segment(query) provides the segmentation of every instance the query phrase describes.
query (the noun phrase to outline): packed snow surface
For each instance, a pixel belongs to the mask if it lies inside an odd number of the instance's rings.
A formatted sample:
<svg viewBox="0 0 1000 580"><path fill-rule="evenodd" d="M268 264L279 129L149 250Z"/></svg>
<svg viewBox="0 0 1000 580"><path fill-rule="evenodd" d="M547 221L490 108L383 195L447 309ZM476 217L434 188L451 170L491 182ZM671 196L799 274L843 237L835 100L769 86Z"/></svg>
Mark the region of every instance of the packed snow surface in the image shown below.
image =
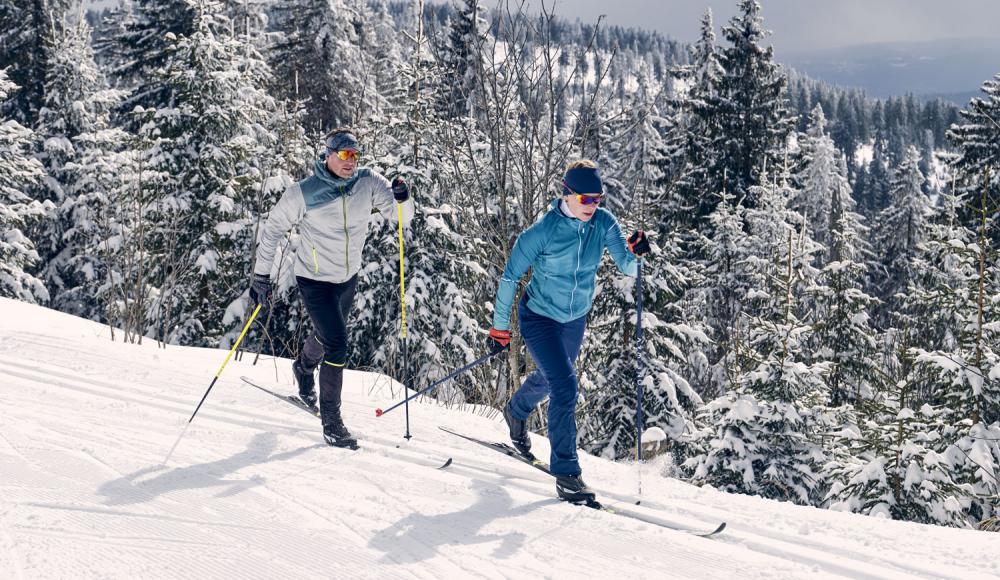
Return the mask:
<svg viewBox="0 0 1000 580"><path fill-rule="evenodd" d="M161 464L223 361L226 351L113 342L108 327L30 305L0 298L0 577L5 578L561 578L1000 578L999 534L927 526L803 507L698 488L660 475L662 463L641 466L641 505L635 506L639 474L635 466L582 455L585 478L606 504L624 506L674 524L709 530L725 519L729 528L712 540L556 501L553 480L535 469L440 431L439 425L488 439L504 440L503 420L483 409L447 409L428 399L410 406L412 440L405 441L402 408L376 419L374 409L397 401L402 389L384 376L350 371L345 382L344 416L363 446L357 452L326 447L316 419L239 381L242 374L289 393L292 382L288 360L231 360L167 464ZM533 448L545 458L548 441L536 435ZM437 469L450 456L453 465Z"/></svg>

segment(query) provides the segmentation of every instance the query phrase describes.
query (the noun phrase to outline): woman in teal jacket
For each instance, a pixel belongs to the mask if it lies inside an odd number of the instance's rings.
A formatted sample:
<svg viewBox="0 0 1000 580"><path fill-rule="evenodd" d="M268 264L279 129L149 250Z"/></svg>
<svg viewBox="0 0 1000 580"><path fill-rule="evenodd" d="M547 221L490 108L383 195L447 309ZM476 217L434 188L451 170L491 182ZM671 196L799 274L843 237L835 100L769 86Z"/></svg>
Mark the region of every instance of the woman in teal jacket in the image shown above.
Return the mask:
<svg viewBox="0 0 1000 580"><path fill-rule="evenodd" d="M564 176L561 199L554 200L548 212L519 236L506 265L497 293L489 345L494 352L506 347L510 340L510 312L519 281L530 267L534 272L518 306L520 331L528 350L538 367L525 381L503 410L513 444L523 454L532 458L526 424L528 416L545 397L549 396L548 429L551 446L550 469L557 480L556 490L560 498L574 502L593 501L595 496L582 480L576 449L575 410L578 388L574 364L580 349L595 290L596 273L606 247L621 272L632 277L637 274L637 259L650 251L644 232L636 231L626 242L615 216L599 206L604 196L599 172L593 161L581 160L569 164Z"/></svg>

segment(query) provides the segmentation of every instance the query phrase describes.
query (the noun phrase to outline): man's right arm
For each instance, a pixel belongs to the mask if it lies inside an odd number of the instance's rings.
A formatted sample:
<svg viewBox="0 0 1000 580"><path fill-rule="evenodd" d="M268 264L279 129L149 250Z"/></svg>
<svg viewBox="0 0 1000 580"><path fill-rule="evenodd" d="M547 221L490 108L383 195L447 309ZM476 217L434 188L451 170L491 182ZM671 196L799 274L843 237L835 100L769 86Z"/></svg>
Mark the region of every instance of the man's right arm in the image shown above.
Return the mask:
<svg viewBox="0 0 1000 580"><path fill-rule="evenodd" d="M254 269L254 274L270 275L272 265L278 242L302 217L305 213L305 204L301 189L297 183L289 187L271 210L262 231L257 251L256 263Z"/></svg>

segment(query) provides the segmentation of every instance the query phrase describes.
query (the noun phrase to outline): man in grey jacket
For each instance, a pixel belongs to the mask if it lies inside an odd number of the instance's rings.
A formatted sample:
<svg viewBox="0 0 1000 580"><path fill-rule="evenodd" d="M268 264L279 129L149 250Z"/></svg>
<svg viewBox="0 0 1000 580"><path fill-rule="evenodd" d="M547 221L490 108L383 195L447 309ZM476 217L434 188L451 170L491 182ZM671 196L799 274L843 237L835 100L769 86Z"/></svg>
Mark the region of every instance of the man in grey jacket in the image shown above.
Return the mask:
<svg viewBox="0 0 1000 580"><path fill-rule="evenodd" d="M342 128L333 131L327 139L325 153L315 162L313 175L287 189L270 213L260 239L250 296L254 303L265 303L271 296L271 273L278 241L297 223L300 235L297 243L294 269L299 290L313 325L313 333L307 338L293 367L301 399L311 406L315 405L314 371L319 366L320 412L325 440L329 445L357 448L356 441L344 424L340 413L343 372L347 356L347 322L354 296L369 224L373 209L394 222L398 217L397 204L401 205L403 225L408 226L414 214L414 205L405 182L398 176L391 183L382 175L366 167L357 167L362 148L352 129Z"/></svg>

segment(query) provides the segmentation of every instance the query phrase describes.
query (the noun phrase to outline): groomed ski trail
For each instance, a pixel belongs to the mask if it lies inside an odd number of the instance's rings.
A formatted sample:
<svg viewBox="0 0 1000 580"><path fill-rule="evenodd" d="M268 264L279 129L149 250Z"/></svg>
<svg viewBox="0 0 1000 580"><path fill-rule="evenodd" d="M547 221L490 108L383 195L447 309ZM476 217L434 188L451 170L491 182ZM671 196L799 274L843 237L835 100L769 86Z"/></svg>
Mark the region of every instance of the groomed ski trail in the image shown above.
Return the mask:
<svg viewBox="0 0 1000 580"><path fill-rule="evenodd" d="M436 433L438 424L500 441L506 433L501 421L445 408L425 399L410 406L414 441L402 440L402 417L372 418L374 407L392 402L385 377L349 372L345 388L344 417L366 447L352 453L323 445L318 424L307 415L238 383L242 373L268 384L292 386L288 361L232 361L167 466L158 465L224 357L225 351L111 343L107 328L37 307L0 298L0 378L0 573L15 578L76 576L246 578L319 576L431 578L604 577L614 574L640 578L991 578L1000 572L992 558L997 535L880 520L719 493L654 476L655 465L644 466L642 506L632 506L635 467L582 456L584 471L601 500L693 525L728 520L726 533L709 541L591 510L576 509L555 499L551 478L529 467ZM535 435L538 456L548 456L547 441ZM447 470L434 470L447 456L455 460Z"/></svg>

